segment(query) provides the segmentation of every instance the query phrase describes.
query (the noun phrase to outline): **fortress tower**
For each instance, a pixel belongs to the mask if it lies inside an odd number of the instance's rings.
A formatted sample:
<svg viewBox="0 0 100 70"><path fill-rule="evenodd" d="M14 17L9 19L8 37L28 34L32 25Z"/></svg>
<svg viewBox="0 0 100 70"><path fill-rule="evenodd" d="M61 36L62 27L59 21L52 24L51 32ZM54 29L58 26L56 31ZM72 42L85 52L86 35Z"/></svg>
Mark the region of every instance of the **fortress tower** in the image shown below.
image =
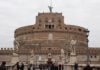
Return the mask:
<svg viewBox="0 0 100 70"><path fill-rule="evenodd" d="M60 55L61 48L62 50L63 48L66 55L70 54L70 50L69 50L71 46L71 41L74 40L77 42L74 45L75 48L87 48L88 46L88 34L87 36L88 30L86 28L74 25L67 25L67 22L65 25L64 19L64 15L63 17L62 13L58 13L52 12L52 8L50 6L50 12L40 13L39 12L37 16L36 17L36 21L34 25L27 26L21 27L15 30L15 36L14 45L15 49L20 50L18 51L28 50L27 53L30 53L30 51L34 51L34 54L38 55L45 56L46 59L44 61L47 59L47 56L44 55L49 55L47 54L51 53L55 60L58 60L59 62L59 59L56 59L55 58L59 56L56 56L56 57L53 55ZM42 58L44 58L43 56Z"/></svg>
<svg viewBox="0 0 100 70"><path fill-rule="evenodd" d="M21 27L15 30L15 49L16 47L16 43L17 45L19 44L18 48L28 48L32 47L31 48L35 46L37 44L39 44L39 46L41 42L41 48L42 47L44 47L46 49L51 48L51 49L55 48L55 49L60 47L61 48L66 46L66 48L71 46L70 45L71 40L75 40L78 42L75 45L75 47L88 47L88 40L87 31L88 33L87 29L84 28L79 26L71 25L67 25L67 22L65 25L64 20L64 16L62 16L62 13L59 13L49 12L47 13L39 13L37 17L36 15L36 23L33 25Z"/></svg>
<svg viewBox="0 0 100 70"><path fill-rule="evenodd" d="M100 63L100 48L89 48L88 45L88 36L89 30L83 27L74 25L66 25L68 24L64 22L64 16L60 13L56 12L58 13L52 11L52 7L50 5L49 10L50 8L50 12L37 13L39 14L36 17L36 21L34 25L24 26L16 29L14 35L14 49L1 49L0 52L0 63L1 61L5 61L8 63L6 64L11 64L13 56L14 56L13 53L17 55L15 59L14 57L14 61L16 59L27 64L27 63L32 62L34 64L41 63L45 63L49 60L52 60L54 62L60 63L63 59L64 63L68 63L70 59L71 52L75 52L75 56L77 60L78 63L82 64L87 62L87 59L91 60L91 63ZM94 58L90 58L91 56L96 57Z"/></svg>

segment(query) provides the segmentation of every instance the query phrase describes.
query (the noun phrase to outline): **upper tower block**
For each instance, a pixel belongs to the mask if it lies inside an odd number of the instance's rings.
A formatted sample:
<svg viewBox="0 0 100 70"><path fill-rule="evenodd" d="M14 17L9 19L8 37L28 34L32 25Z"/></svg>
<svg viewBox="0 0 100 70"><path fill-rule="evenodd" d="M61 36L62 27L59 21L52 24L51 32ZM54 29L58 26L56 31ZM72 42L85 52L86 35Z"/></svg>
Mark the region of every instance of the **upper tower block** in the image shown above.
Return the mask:
<svg viewBox="0 0 100 70"><path fill-rule="evenodd" d="M35 27L37 27L39 29L58 29L63 27L64 23L64 16L62 16L62 13L52 13L48 12L50 13L39 13L37 17L36 15L36 22Z"/></svg>

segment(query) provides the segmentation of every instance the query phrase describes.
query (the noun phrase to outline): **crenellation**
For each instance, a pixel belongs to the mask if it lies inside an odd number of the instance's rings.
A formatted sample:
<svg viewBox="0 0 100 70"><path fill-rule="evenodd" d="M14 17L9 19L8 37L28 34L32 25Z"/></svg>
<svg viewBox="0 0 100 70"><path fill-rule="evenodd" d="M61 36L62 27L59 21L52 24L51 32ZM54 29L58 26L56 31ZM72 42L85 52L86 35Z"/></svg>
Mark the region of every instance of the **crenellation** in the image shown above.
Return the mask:
<svg viewBox="0 0 100 70"><path fill-rule="evenodd" d="M14 48L0 48L0 51L10 51L14 50Z"/></svg>
<svg viewBox="0 0 100 70"><path fill-rule="evenodd" d="M14 50L13 48L1 48L0 51L0 55L4 55L8 54L9 55L13 55L11 54L15 51Z"/></svg>

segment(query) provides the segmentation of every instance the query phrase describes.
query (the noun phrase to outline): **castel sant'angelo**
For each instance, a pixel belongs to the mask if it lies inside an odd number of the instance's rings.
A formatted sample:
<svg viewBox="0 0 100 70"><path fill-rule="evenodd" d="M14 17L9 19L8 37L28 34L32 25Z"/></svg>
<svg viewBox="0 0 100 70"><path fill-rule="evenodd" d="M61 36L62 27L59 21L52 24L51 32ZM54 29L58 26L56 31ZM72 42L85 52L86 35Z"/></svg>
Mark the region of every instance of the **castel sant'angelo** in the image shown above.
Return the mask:
<svg viewBox="0 0 100 70"><path fill-rule="evenodd" d="M91 49L88 45L88 36L89 30L83 27L74 25L67 25L67 22L65 25L64 18L64 17L62 13L54 12L52 12L52 7L49 7L50 11L50 12L37 13L39 14L36 17L36 21L34 25L32 25L21 27L16 29L14 35L14 49L10 48L1 48L0 51L0 64L2 61L6 61L8 65L11 64L13 64L19 61L25 63L25 64L30 63L36 64L41 63L47 63L48 60L52 60L50 61L54 62L58 64L61 63L66 64L70 63L74 63L76 62L80 64L84 64L88 62L92 64L100 64L100 48L92 47Z"/></svg>

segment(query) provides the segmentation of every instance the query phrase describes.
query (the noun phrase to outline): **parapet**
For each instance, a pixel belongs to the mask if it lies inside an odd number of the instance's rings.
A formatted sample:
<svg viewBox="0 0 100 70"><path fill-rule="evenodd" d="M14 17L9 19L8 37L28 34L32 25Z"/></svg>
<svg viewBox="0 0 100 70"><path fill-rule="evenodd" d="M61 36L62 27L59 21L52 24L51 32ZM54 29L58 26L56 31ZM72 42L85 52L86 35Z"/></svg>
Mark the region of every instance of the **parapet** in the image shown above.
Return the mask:
<svg viewBox="0 0 100 70"><path fill-rule="evenodd" d="M12 54L14 50L14 48L0 48L0 54L8 54L6 55L11 54Z"/></svg>
<svg viewBox="0 0 100 70"><path fill-rule="evenodd" d="M10 51L15 49L13 48L0 48L0 51L5 50L3 51L7 50Z"/></svg>

